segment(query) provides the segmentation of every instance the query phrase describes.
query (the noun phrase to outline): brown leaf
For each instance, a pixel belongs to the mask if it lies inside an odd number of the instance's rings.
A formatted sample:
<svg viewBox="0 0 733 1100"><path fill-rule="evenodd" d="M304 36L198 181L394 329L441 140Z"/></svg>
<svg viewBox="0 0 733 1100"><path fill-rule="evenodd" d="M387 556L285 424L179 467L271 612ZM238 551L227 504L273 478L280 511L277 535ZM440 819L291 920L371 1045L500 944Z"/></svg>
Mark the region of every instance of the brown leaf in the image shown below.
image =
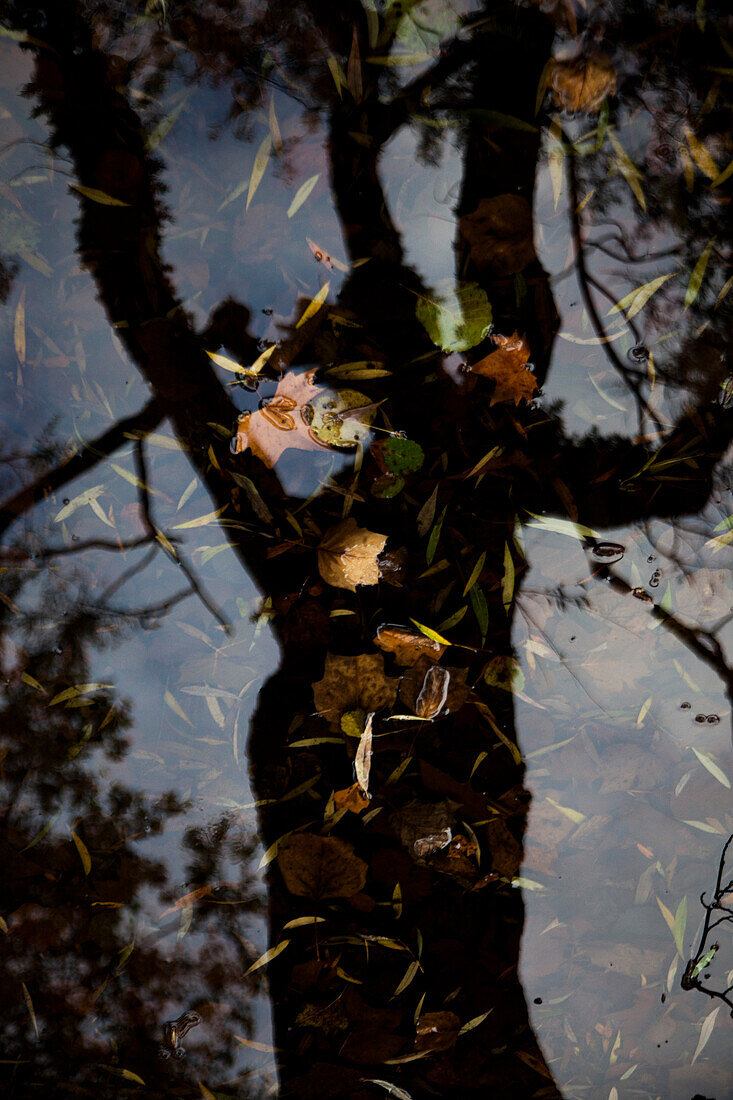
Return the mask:
<svg viewBox="0 0 733 1100"><path fill-rule="evenodd" d="M331 730L339 731L341 715L349 711L360 709L367 712L376 712L382 708L391 706L396 698L399 679L386 677L384 671L384 659L381 654L363 654L355 656L341 656L327 653L323 679L313 684L314 699L317 710L328 722Z"/></svg>
<svg viewBox="0 0 733 1100"><path fill-rule="evenodd" d="M408 666L414 665L421 657L425 657L430 661L437 662L447 647L427 637L423 634L401 626L384 624L378 628L374 643L385 652L392 652L398 664Z"/></svg>
<svg viewBox="0 0 733 1100"><path fill-rule="evenodd" d="M445 668L431 664L429 658L422 657L415 665L405 673L401 681L399 696L415 714L427 720L440 716L444 717L459 710L468 697L469 689L466 683L467 669Z"/></svg>
<svg viewBox="0 0 733 1100"><path fill-rule="evenodd" d="M401 842L415 859L423 859L449 844L452 836L452 826L455 816L453 805L447 801L432 803L423 803L413 798L391 817L391 822L399 834Z"/></svg>
<svg viewBox="0 0 733 1100"><path fill-rule="evenodd" d="M451 1011L440 1011L438 1012L423 1013L419 1018L417 1025L417 1034L415 1042L415 1051L443 1051L451 1048L456 1042L461 1024L459 1017Z"/></svg>
<svg viewBox="0 0 733 1100"><path fill-rule="evenodd" d="M532 211L530 204L522 195L504 194L480 200L476 210L460 219L460 231L469 246L472 260L480 272L489 269L501 275L512 275L522 270L536 258L533 240Z"/></svg>
<svg viewBox="0 0 733 1100"><path fill-rule="evenodd" d="M325 581L333 586L356 591L357 585L376 585L379 580L378 556L385 546L387 536L359 527L354 519L350 517L329 530L318 547L318 565L320 574Z"/></svg>
<svg viewBox="0 0 733 1100"><path fill-rule="evenodd" d="M333 792L333 796L334 806L336 810L348 810L357 814L363 811L370 803L370 799L362 790L357 782L350 787Z"/></svg>
<svg viewBox="0 0 733 1100"><path fill-rule="evenodd" d="M551 62L547 72L547 82L551 89L557 106L567 111L574 112L582 110L597 113L605 96L615 94L617 81L616 73L608 58L600 54L593 57L571 61L555 60Z"/></svg>
<svg viewBox="0 0 733 1100"><path fill-rule="evenodd" d="M324 388L314 385L314 371L300 372L290 371L284 375L279 383L275 394L265 407L253 412L244 412L239 420L236 439L236 452L241 453L249 448L268 468L272 468L287 448L309 451L328 449L312 432L303 414L304 407L318 395L324 392Z"/></svg>
<svg viewBox="0 0 733 1100"><path fill-rule="evenodd" d="M471 372L494 380L496 384L490 405L502 401L514 401L517 406L522 399L530 400L537 389L537 383L534 375L526 366L530 356L530 350L525 338L519 336L516 331L510 338L498 335L492 337L498 349L471 366Z"/></svg>
<svg viewBox="0 0 733 1100"><path fill-rule="evenodd" d="M336 838L307 834L296 834L287 838L281 846L277 859L287 889L292 894L317 900L336 897L349 898L361 891L366 881L367 864L355 855L350 845Z"/></svg>

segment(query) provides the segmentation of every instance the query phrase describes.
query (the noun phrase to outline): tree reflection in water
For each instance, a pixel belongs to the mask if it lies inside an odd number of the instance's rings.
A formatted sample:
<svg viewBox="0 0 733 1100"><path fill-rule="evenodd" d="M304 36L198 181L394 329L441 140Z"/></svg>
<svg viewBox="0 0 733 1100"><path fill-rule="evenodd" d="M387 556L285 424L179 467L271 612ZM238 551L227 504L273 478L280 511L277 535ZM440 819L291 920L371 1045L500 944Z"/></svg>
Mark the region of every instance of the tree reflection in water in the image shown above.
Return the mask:
<svg viewBox="0 0 733 1100"><path fill-rule="evenodd" d="M387 1078L412 1096L562 1096L530 1027L517 969L523 914L518 877L529 798L513 731L511 625L525 564L513 534L518 518L550 512L593 528L615 528L701 510L730 435L722 352L730 336L730 306L722 288L728 211L703 150L721 167L730 157L719 13L707 6L705 30L682 11L665 24L655 4L467 6L460 26L436 21L440 50L411 82L384 62L420 36L409 5L217 3L159 8L160 23L108 4L6 4L5 23L35 60L27 93L50 129L49 146L70 161L78 196L77 250L113 329L152 394L141 412L107 428L66 463L46 463L5 502L6 559L45 562L117 545L111 534L67 547L37 546L13 524L52 490L60 502L67 486L132 440L139 523L119 550L149 549L94 601L82 596L90 578L68 572L68 592L28 593L27 575L10 567L5 578L4 737L12 1005L4 1014L4 1047L17 1096L53 1088L115 1096L144 1086L152 1095L200 1095L199 1079L224 1095L260 1096L267 1085L234 1075L232 1035L252 1036L250 1000L265 968L242 977L256 958L246 931L259 903L253 876L253 842L234 811L184 835L187 894L176 897L164 866L130 843L141 831L172 829L187 807L181 795L104 784L102 759L122 761L133 710L107 686L52 705L53 694L93 681L91 651L191 598L226 632L232 620L159 516L170 516L147 460L148 436L167 420L217 511L228 509L221 535L260 591L280 647L280 666L262 687L249 732L249 764L264 849L299 832L349 843L369 870L363 888L341 900L310 886L299 897L273 857L267 871L270 948L287 943L266 967L274 1020L274 1059L283 1096L373 1097ZM308 120L327 119L330 184L349 265L335 303L290 327L261 373L271 383L284 371L319 364L377 363L380 375L358 380L384 431L405 433L425 454L420 468L385 482L376 447L331 476L330 452L301 455L294 483L306 468L322 491L308 500L248 451L233 456L228 446L241 406L205 352L220 349L250 364L260 352L248 301L214 302L200 331L161 252L168 212L157 145L176 114L147 131L139 105L169 88L217 90L217 107L200 123L219 127L224 96L238 135L259 141L271 88L286 89ZM564 261L584 300L562 322L575 345L614 371L633 401L638 421L626 436L567 429L561 404L492 402L492 385L464 368L492 351L491 341L455 356L438 352L416 314L416 302L433 293L407 255L380 177L391 143L411 124L429 164L444 120L456 122L463 159L454 273L487 292L497 333L526 333L537 380L548 384L559 320L544 262ZM384 707L376 714L370 813L334 813L329 796L351 785L355 743L314 701L314 689L340 658L375 657L378 626L450 623L448 704L435 721L391 721ZM319 580L315 550L345 516L388 538L379 584L350 591ZM575 115L537 92L553 52L581 58L613 57L619 92ZM637 313L618 344L607 313L621 294L605 286L599 256L622 264L633 288L653 279L658 258L685 276L659 287L644 331ZM182 587L123 616L114 601L121 582L167 553L176 564ZM138 941L134 921L153 888L170 899L170 921L193 920L205 941L200 950L169 955L166 924ZM201 1014L207 1041L188 1060L158 1057L162 1005ZM731 684L720 641L658 609L659 622ZM251 261L268 263L267 219L256 207L235 227ZM558 218L532 226L538 166L547 163ZM408 711L424 681L387 658L390 678L403 677L393 715ZM640 173L619 136L638 147L647 139L647 171ZM351 690L347 710L358 727L360 705L371 684ZM283 268L281 289L294 304L304 287ZM60 812L77 838L38 828ZM680 171L659 169L667 134ZM447 829L452 847L414 845ZM297 137L283 144L284 165L300 152ZM16 274L8 262L1 283L7 297ZM668 329L649 366L645 347ZM228 239L212 258L227 263Z"/></svg>

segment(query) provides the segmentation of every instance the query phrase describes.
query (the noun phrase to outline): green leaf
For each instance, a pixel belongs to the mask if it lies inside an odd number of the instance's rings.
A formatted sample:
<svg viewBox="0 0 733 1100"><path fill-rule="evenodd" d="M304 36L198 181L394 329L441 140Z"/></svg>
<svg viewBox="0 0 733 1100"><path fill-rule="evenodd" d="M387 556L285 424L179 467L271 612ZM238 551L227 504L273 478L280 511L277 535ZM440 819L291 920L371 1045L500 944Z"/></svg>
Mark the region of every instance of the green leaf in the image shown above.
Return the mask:
<svg viewBox="0 0 733 1100"><path fill-rule="evenodd" d="M446 352L460 352L475 347L488 335L492 321L492 309L485 292L476 284L447 280L440 284L434 297L420 296L416 308L416 316L435 345Z"/></svg>
<svg viewBox="0 0 733 1100"><path fill-rule="evenodd" d="M398 475L414 472L421 467L424 461L424 453L422 448L418 443L400 436L392 436L384 443L382 451L385 463L391 472Z"/></svg>
<svg viewBox="0 0 733 1100"><path fill-rule="evenodd" d="M453 643L430 628L421 624L415 620L411 619L415 626L427 637L441 644L451 646Z"/></svg>

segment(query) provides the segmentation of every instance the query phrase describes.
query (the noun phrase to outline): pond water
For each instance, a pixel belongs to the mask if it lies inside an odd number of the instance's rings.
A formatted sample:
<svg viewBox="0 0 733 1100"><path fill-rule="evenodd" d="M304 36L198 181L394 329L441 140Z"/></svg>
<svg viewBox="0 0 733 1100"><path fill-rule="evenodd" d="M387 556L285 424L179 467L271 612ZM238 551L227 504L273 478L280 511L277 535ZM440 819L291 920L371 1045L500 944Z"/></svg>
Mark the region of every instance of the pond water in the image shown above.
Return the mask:
<svg viewBox="0 0 733 1100"><path fill-rule="evenodd" d="M732 1097L733 917L731 683L733 521L730 226L733 23L723 2L364 0L357 2L8 2L0 18L0 351L2 358L0 548L3 1015L1 1065L5 1096L299 1098L556 1097L590 1099Z"/></svg>

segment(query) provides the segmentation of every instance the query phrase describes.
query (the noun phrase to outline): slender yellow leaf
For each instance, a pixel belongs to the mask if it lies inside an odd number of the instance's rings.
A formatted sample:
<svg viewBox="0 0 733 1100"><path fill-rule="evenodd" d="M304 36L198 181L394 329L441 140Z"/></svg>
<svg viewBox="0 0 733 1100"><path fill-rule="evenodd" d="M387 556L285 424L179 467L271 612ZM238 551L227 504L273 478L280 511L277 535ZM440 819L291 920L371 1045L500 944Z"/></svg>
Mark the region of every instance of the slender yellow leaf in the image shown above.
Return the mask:
<svg viewBox="0 0 733 1100"><path fill-rule="evenodd" d="M85 844L75 831L71 829L71 835L81 860L85 875L89 875L92 864L91 857Z"/></svg>
<svg viewBox="0 0 733 1100"><path fill-rule="evenodd" d="M489 1009L488 1011L471 1019L464 1024L463 1024L458 1033L459 1036L479 1026L488 1016L494 1009Z"/></svg>
<svg viewBox="0 0 733 1100"><path fill-rule="evenodd" d="M563 805L551 798L547 797L545 800L565 815L568 819L577 824L579 824L586 820L586 815L585 815L579 811Z"/></svg>
<svg viewBox="0 0 733 1100"><path fill-rule="evenodd" d="M48 705L52 706L84 695L91 694L100 690L111 688L113 684L96 682L92 682L73 686L66 689L54 696Z"/></svg>
<svg viewBox="0 0 733 1100"><path fill-rule="evenodd" d="M717 1006L705 1019L702 1025L698 1043L692 1059L691 1064L694 1064L697 1059L702 1052L710 1038L719 1012L722 1006Z"/></svg>
<svg viewBox="0 0 733 1100"><path fill-rule="evenodd" d="M607 317L616 313L623 312L628 320L632 319L646 304L650 298L676 273L672 272L657 278L637 288L628 294L618 302L608 311Z"/></svg>
<svg viewBox="0 0 733 1100"><path fill-rule="evenodd" d="M215 1095L205 1086L199 1081L196 1082L198 1086L204 1099L205 1100L216 1100Z"/></svg>
<svg viewBox="0 0 733 1100"><path fill-rule="evenodd" d="M556 517L547 517L528 512L533 517L533 521L525 521L524 526L534 527L561 534L584 541L588 538L601 538L597 532L581 523Z"/></svg>
<svg viewBox="0 0 733 1100"><path fill-rule="evenodd" d="M450 646L454 644L430 628L421 624L412 618L411 620L425 636L441 644Z"/></svg>
<svg viewBox="0 0 733 1100"><path fill-rule="evenodd" d="M504 571L502 581L502 600L504 608L508 612L511 606L514 592L515 570L510 548L506 542L504 556Z"/></svg>
<svg viewBox="0 0 733 1100"><path fill-rule="evenodd" d="M80 508L88 504L92 499L96 499L104 490L104 486L100 484L89 488L73 499L60 510L54 518L54 522L62 522Z"/></svg>
<svg viewBox="0 0 733 1100"><path fill-rule="evenodd" d="M285 950L290 943L290 939L286 939L267 951L254 962L243 975L243 977L260 969L265 966Z"/></svg>
<svg viewBox="0 0 733 1100"><path fill-rule="evenodd" d="M326 300L330 287L330 282L326 282L309 304L295 326L296 329L302 326L318 312Z"/></svg>
<svg viewBox="0 0 733 1100"><path fill-rule="evenodd" d="M731 789L731 783L727 776L719 766L715 762L710 755L693 747L693 751L699 761L709 772L709 773L725 787Z"/></svg>
<svg viewBox="0 0 733 1100"><path fill-rule="evenodd" d="M733 159L729 164L711 183L711 188L718 187L728 180L733 174Z"/></svg>
<svg viewBox="0 0 733 1100"><path fill-rule="evenodd" d="M262 142L256 154L247 192L246 209L248 209L250 204L266 170L270 154L272 143L271 136L268 134Z"/></svg>
<svg viewBox="0 0 733 1100"><path fill-rule="evenodd" d="M26 291L24 287L19 298L15 313L14 326L14 340L16 353L20 364L24 364L26 360L26 334L25 303Z"/></svg>
<svg viewBox="0 0 733 1100"><path fill-rule="evenodd" d="M204 526L214 522L225 510L228 505L224 505L222 508L191 520L176 525L171 529L175 530L196 528Z"/></svg>
<svg viewBox="0 0 733 1100"><path fill-rule="evenodd" d="M704 144L700 142L692 131L686 124L684 130L685 134L693 159L702 172L712 181L716 181L720 173L718 168L712 156Z"/></svg>
<svg viewBox="0 0 733 1100"><path fill-rule="evenodd" d="M636 722L637 727L641 727L652 703L652 697L650 696L643 703L639 711Z"/></svg>
<svg viewBox="0 0 733 1100"><path fill-rule="evenodd" d="M403 992L413 981L419 969L419 963L416 961L412 961L409 965L403 977L395 990L394 995L392 996L397 996Z"/></svg>
<svg viewBox="0 0 733 1100"><path fill-rule="evenodd" d="M320 177L320 173L311 177L300 186L293 199L287 211L287 217L291 219L309 197Z"/></svg>
<svg viewBox="0 0 733 1100"><path fill-rule="evenodd" d="M211 352L207 350L206 354L214 363L222 369L237 374L243 373L246 369L239 363L225 356L218 353Z"/></svg>
<svg viewBox="0 0 733 1100"><path fill-rule="evenodd" d="M325 922L327 918L316 916L305 916L303 917L295 918L284 925L282 930L287 930L300 927L311 926L317 923Z"/></svg>
<svg viewBox="0 0 733 1100"><path fill-rule="evenodd" d="M283 144L275 109L274 94L270 98L269 115L269 124L272 143L276 153L280 154L282 150Z"/></svg>
<svg viewBox="0 0 733 1100"><path fill-rule="evenodd" d="M700 289L710 258L711 253L716 240L715 236L708 243L699 258L692 273L685 297L685 310L694 303L699 293Z"/></svg>
<svg viewBox="0 0 733 1100"><path fill-rule="evenodd" d="M24 998L37 1040L39 1037L39 1030L36 1016L32 1000L29 992L25 984L21 982Z"/></svg>
<svg viewBox="0 0 733 1100"><path fill-rule="evenodd" d="M466 584L463 591L464 598L478 579L483 569L486 558L486 552L483 552L477 560Z"/></svg>
<svg viewBox="0 0 733 1100"><path fill-rule="evenodd" d="M83 196L99 204L110 206L128 207L131 204L115 198L103 191L73 183L71 183L71 188Z"/></svg>
<svg viewBox="0 0 733 1100"><path fill-rule="evenodd" d="M125 1079L144 1086L145 1082L139 1075L127 1069L120 1069L120 1076Z"/></svg>

